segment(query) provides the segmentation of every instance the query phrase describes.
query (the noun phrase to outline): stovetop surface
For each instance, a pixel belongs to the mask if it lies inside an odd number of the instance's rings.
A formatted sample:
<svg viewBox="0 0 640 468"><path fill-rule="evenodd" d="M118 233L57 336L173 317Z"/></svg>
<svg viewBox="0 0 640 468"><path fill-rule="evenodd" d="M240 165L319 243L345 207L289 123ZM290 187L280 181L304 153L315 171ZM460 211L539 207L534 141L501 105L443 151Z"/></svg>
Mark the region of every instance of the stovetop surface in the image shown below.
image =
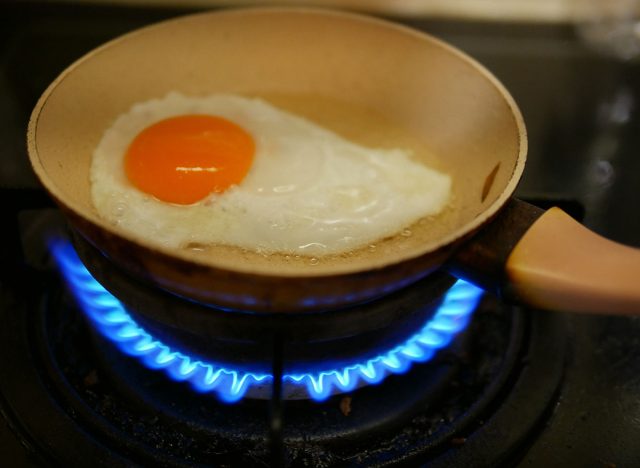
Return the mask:
<svg viewBox="0 0 640 468"><path fill-rule="evenodd" d="M404 19L406 23L432 33L456 45L480 61L502 81L521 107L529 132L529 159L517 195L534 201L559 200L584 206L584 224L610 238L640 248L640 158L636 155L640 144L640 78L638 66L597 55L579 41L570 25L516 25ZM640 436L640 319L627 317L563 315L569 343L564 377L555 409L545 428L521 460L520 466L640 466L640 450L636 447ZM35 5L22 2L0 6L0 187L17 196L30 196L39 189L26 157L25 132L28 117L38 97L59 72L88 50L120 34L149 23L186 12L177 10L73 5ZM4 420L0 419L0 456L9 460L23 460L24 449ZM4 290L9 274L5 264L1 284ZM3 199L1 207L4 211L8 201Z"/></svg>

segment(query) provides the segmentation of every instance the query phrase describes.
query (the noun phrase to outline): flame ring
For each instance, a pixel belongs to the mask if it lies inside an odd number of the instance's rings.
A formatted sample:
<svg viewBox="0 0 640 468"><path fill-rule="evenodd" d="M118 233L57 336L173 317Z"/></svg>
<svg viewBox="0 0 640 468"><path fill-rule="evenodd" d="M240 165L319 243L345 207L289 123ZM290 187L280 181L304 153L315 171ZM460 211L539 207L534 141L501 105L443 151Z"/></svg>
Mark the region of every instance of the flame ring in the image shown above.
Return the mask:
<svg viewBox="0 0 640 468"><path fill-rule="evenodd" d="M273 375L266 373L255 373L230 369L211 362L196 360L158 341L137 324L127 312L122 303L97 282L84 266L70 243L65 240L54 240L50 246L54 258L81 309L93 323L101 334L110 340L124 353L136 357L148 368L161 369L175 381L188 381L197 392L215 392L222 401L230 403L240 400L252 386L269 384ZM363 383L374 384L381 382L387 375L406 373L414 362L428 362L438 349L445 347L458 333L464 329L483 294L482 290L462 280L458 280L447 293L437 311L418 332L403 343L366 361L340 368L311 373L284 374L283 380L286 384L304 388L311 399L318 401L326 400L334 391L349 392Z"/></svg>

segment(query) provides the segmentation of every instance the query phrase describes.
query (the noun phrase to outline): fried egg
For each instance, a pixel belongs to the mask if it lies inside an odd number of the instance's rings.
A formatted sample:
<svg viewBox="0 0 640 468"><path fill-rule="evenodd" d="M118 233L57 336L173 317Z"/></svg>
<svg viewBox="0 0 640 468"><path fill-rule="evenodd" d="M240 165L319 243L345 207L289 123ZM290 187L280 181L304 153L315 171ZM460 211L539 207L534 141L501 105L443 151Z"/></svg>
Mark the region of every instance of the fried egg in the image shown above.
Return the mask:
<svg viewBox="0 0 640 468"><path fill-rule="evenodd" d="M90 174L93 203L99 215L115 226L151 244L178 249L196 245L227 245L262 253L279 253L314 256L351 251L396 234L424 217L436 215L448 204L451 188L450 177L412 159L411 151L402 148L382 149L361 146L309 120L280 109L261 99L228 94L199 97L171 93L165 97L136 104L127 112L119 116L105 132L94 152Z"/></svg>

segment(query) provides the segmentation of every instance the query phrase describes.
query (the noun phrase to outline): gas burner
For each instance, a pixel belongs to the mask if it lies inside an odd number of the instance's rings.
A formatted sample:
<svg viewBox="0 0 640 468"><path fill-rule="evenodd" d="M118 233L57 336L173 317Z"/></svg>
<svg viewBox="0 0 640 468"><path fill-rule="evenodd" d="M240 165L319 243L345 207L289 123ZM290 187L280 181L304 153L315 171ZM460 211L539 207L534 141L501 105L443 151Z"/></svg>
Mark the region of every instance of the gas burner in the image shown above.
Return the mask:
<svg viewBox="0 0 640 468"><path fill-rule="evenodd" d="M159 341L141 327L130 315L120 301L105 289L86 269L68 241L56 240L51 243L51 250L62 273L83 311L100 333L115 343L122 352L136 357L146 366L153 369L163 369L172 380L188 381L197 392L215 392L224 402L236 402L252 390L272 383L274 377L268 373L255 373L226 367L214 361L204 361L196 359ZM408 371L414 362L428 362L437 350L448 345L453 338L465 328L482 295L482 290L466 282L459 280L446 293L434 314L409 338L389 350L376 351L377 355L363 362L353 362L344 367L323 369L310 372L286 374L282 376L285 387L285 394L295 398L304 395L318 401L326 400L331 394L349 392L364 384L377 384L390 374L402 374Z"/></svg>
<svg viewBox="0 0 640 468"><path fill-rule="evenodd" d="M3 309L2 319L6 325L0 332L0 352L12 355L15 359L0 361L0 373L6 377L0 384L6 416L21 415L15 426L26 441L51 440L50 427L57 427L59 444L44 447L33 442L49 461L69 466L88 460L101 459L110 464L137 463L144 465L183 466L185 460L193 464L265 466L274 461L269 400L244 398L231 406L208 392L194 392L190 382L168 379L165 374L145 367L138 358L121 352L118 344L96 332L71 294L65 294L56 275L45 274L32 283L28 301L16 300L12 309ZM473 313L473 318L448 346L425 363L414 363L405 374L391 374L381 382L327 397L323 402L305 399L283 401L280 463L286 466L342 466L349 464L376 466L397 462L429 462L436 466L469 466L472 460L511 460L534 440L552 411L564 364L563 324L556 314L532 313L504 304L489 295L483 295ZM114 307L114 300L102 300L103 307ZM32 390L26 395L22 390L26 382ZM105 297L99 287L94 297Z"/></svg>

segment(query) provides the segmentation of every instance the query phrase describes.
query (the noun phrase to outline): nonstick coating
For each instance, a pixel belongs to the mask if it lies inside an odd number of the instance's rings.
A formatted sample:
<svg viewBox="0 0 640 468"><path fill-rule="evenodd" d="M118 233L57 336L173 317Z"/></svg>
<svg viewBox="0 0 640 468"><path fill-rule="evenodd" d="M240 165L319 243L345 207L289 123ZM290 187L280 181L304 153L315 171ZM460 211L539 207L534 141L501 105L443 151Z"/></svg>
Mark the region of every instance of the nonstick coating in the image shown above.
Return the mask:
<svg viewBox="0 0 640 468"><path fill-rule="evenodd" d="M389 22L353 14L323 10L270 8L232 10L192 15L160 23L123 36L91 52L64 71L44 93L33 112L28 135L29 153L35 172L67 216L72 226L112 261L145 280L185 297L234 308L283 312L329 308L379 297L434 272L459 244L493 218L513 192L523 171L527 145L523 120L512 98L500 83L480 65L452 47L425 34ZM100 218L91 204L89 170L92 152L107 127L135 103L163 96L174 90L193 96L222 92L272 97L276 104L303 102L297 98L307 96L377 113L421 138L452 178L454 195L451 206L433 222L413 226L410 238L401 236L378 243L376 250L363 249L350 256L334 256L312 266L304 258L294 262L277 255L265 257L220 245L204 258L188 251L177 251L155 246L143 238L119 230ZM331 122L319 122L331 128Z"/></svg>

